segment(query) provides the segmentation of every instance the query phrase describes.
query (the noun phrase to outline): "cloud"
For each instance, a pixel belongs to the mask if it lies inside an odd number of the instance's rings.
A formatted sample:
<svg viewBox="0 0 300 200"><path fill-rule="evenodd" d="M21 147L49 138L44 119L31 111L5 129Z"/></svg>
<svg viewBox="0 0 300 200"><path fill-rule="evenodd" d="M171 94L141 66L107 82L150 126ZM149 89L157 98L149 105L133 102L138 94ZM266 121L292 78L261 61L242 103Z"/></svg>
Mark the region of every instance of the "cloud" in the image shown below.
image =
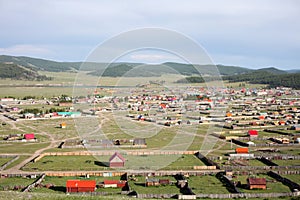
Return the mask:
<svg viewBox="0 0 300 200"><path fill-rule="evenodd" d="M130 55L130 59L129 60L133 62L140 62L153 64L157 63L161 63L167 60L170 61L174 61L172 62L178 61L176 62L181 61L181 62L183 61L179 58L175 56L169 55L165 55L162 53L158 54L138 54Z"/></svg>
<svg viewBox="0 0 300 200"><path fill-rule="evenodd" d="M45 47L43 46L29 45L24 44L22 45L16 45L4 48L0 48L0 54L13 55L26 55L30 56L39 55L39 56L52 54L53 52Z"/></svg>
<svg viewBox="0 0 300 200"><path fill-rule="evenodd" d="M147 1L129 0L125 2L118 0L114 1L78 0L62 0L58 1L44 0L38 2L34 0L22 1L16 0L0 1L0 22L1 30L0 35L1 39L0 44L1 52L8 49L26 44L31 44L30 51L42 56L47 54L47 52L33 51L33 47L48 48L48 56L64 60L78 60L78 56L81 58L86 56L88 46L91 50L100 43L122 32L143 27L160 27L178 31L191 37L208 50L211 55L218 54L229 55L228 59L238 56L255 58L265 57L269 60L276 59L280 55L286 66L293 65L299 59L295 52L299 52L300 40L300 24L298 20L300 16L299 8L300 4L297 0L282 1L278 0L247 0L243 1L233 0L215 0L209 1L193 0L185 2L169 0L163 1ZM239 65L239 58L231 61ZM15 49L11 52L23 52ZM250 60L248 66L255 62ZM66 49L72 51L67 53ZM288 61L293 59L293 63Z"/></svg>

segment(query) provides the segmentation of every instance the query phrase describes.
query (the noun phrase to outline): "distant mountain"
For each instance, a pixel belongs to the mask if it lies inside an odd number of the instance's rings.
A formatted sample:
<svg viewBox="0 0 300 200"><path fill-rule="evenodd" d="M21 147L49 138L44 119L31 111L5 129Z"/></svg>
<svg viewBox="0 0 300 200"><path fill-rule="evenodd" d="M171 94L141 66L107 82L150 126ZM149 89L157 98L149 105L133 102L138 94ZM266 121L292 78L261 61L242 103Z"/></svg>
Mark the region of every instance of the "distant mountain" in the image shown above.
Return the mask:
<svg viewBox="0 0 300 200"><path fill-rule="evenodd" d="M46 80L50 78L39 74L39 71L61 72L82 70L87 72L91 75L99 76L116 77L126 76L129 77L151 77L160 76L164 74L180 74L187 77L183 80L179 80L179 83L192 82L202 82L205 80L200 75L204 76L206 81L214 80L218 78L214 65L197 65L168 62L161 64L152 65L137 63L116 63L110 64L106 63L80 62L59 62L42 59L20 56L12 56L2 55L0 58L0 78L5 78L31 80ZM300 73L289 74L292 72L299 72L300 70L283 71L272 67L255 70L236 66L216 65L219 72L223 79L232 82L245 82L267 84L273 87L278 86L284 86L296 88L300 88Z"/></svg>
<svg viewBox="0 0 300 200"><path fill-rule="evenodd" d="M300 69L293 69L291 70L286 70L287 73L300 73Z"/></svg>
<svg viewBox="0 0 300 200"><path fill-rule="evenodd" d="M287 72L282 70L276 69L278 68L270 67L268 68L262 68L255 71L262 72L268 72L272 74L287 74Z"/></svg>
<svg viewBox="0 0 300 200"><path fill-rule="evenodd" d="M101 63L85 62L83 69L85 71L90 71L92 75L99 75L116 77L117 76L159 76L166 73L188 75L200 74L194 66L190 64L174 63L170 62L156 65L150 65L138 63L116 63L110 64L106 70L107 63ZM54 72L75 71L79 70L83 63L81 62L59 62L42 59L20 56L16 56L0 55L0 63L11 63L28 68L35 71L47 71ZM221 75L229 75L249 73L254 70L235 66L216 65ZM197 65L201 72L201 74L214 75L215 73L214 69L212 65Z"/></svg>
<svg viewBox="0 0 300 200"><path fill-rule="evenodd" d="M17 64L36 71L40 70L41 71L59 72L62 71L70 71L75 69L78 70L81 64L80 62L58 62L42 59L28 57L20 56L13 56L1 55L0 58L0 62L11 63Z"/></svg>

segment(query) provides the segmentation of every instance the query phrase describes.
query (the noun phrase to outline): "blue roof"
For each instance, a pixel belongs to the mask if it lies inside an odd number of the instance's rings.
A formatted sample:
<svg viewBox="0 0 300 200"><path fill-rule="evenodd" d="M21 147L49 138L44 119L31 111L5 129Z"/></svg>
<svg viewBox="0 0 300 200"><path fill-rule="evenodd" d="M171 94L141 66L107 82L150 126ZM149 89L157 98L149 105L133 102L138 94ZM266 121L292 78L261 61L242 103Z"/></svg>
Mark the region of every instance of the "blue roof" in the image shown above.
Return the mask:
<svg viewBox="0 0 300 200"><path fill-rule="evenodd" d="M82 113L79 112L57 112L58 115L78 115Z"/></svg>

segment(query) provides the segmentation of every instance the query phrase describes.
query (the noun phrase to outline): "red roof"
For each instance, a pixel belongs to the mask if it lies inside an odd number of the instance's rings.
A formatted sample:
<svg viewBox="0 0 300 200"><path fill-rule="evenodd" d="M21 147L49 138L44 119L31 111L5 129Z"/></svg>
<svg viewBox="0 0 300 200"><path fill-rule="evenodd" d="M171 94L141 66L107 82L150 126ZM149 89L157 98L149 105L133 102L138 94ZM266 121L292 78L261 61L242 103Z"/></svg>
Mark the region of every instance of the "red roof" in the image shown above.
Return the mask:
<svg viewBox="0 0 300 200"><path fill-rule="evenodd" d="M248 178L248 181L250 185L266 185L266 179L264 178Z"/></svg>
<svg viewBox="0 0 300 200"><path fill-rule="evenodd" d="M24 138L28 140L30 139L34 139L35 137L34 133L29 133L31 134L24 134Z"/></svg>
<svg viewBox="0 0 300 200"><path fill-rule="evenodd" d="M110 157L109 162L110 162L117 157L121 160L123 161L121 162L125 162L125 158L120 154L117 152L116 152Z"/></svg>
<svg viewBox="0 0 300 200"><path fill-rule="evenodd" d="M94 180L68 180L66 183L66 187L68 188L70 187L77 188L90 187L88 188L96 187L96 181Z"/></svg>
<svg viewBox="0 0 300 200"><path fill-rule="evenodd" d="M249 130L248 133L250 136L254 136L253 135L257 136L258 135L258 131L256 130Z"/></svg>
<svg viewBox="0 0 300 200"><path fill-rule="evenodd" d="M236 153L249 153L249 152L248 148L236 148Z"/></svg>
<svg viewBox="0 0 300 200"><path fill-rule="evenodd" d="M117 180L104 180L103 184L104 182L105 185L109 184L107 185L112 184L117 184L121 181Z"/></svg>

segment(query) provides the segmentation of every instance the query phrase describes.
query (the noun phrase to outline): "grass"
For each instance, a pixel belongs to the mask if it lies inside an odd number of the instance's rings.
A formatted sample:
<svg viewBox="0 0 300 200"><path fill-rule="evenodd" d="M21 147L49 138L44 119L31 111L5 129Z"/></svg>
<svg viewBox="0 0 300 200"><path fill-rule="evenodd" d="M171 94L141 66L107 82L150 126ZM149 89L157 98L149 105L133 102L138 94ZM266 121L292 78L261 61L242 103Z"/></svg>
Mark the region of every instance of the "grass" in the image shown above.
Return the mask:
<svg viewBox="0 0 300 200"><path fill-rule="evenodd" d="M178 188L174 185L156 186L152 186L146 187L145 184L146 181L144 176L138 176L136 178L139 180L135 181L129 181L130 188L135 191L139 194L178 194L180 193ZM170 176L166 177L166 176L164 177L151 177L149 178L164 179L169 179L170 181L174 181L176 180L172 177Z"/></svg>
<svg viewBox="0 0 300 200"><path fill-rule="evenodd" d="M32 179L20 177L13 177L11 178L1 178L0 181L0 190L13 190L14 186L21 186L19 190L20 192L21 188L24 188L35 181L35 179Z"/></svg>
<svg viewBox="0 0 300 200"><path fill-rule="evenodd" d="M0 153L9 153L16 154L21 153L19 154L26 153L31 154L38 150L39 149L49 146L49 143L5 143L0 145Z"/></svg>
<svg viewBox="0 0 300 200"><path fill-rule="evenodd" d="M300 160L273 160L271 161L280 166L300 166Z"/></svg>
<svg viewBox="0 0 300 200"><path fill-rule="evenodd" d="M4 169L8 169L13 167L19 164L28 158L29 158L29 156L21 155L20 155L18 160L17 158L17 160L13 162Z"/></svg>
<svg viewBox="0 0 300 200"><path fill-rule="evenodd" d="M31 120L24 121L18 122L17 126L28 131L35 133L39 133L43 134L43 132L47 132L53 139L57 140L61 140L70 138L78 136L77 132L76 132L74 120L71 118L62 118L58 119L38 120L31 121ZM61 123L64 122L67 124L67 127L64 129L59 128L60 123Z"/></svg>
<svg viewBox="0 0 300 200"><path fill-rule="evenodd" d="M294 174L290 175L281 175L281 176L290 180L296 183L300 184L300 175L298 174Z"/></svg>
<svg viewBox="0 0 300 200"><path fill-rule="evenodd" d="M288 186L285 185L280 182L277 181L271 177L267 175L263 174L259 174L255 176L258 178L266 178L267 182L267 189L265 190L251 190L244 188L240 188L242 192L249 193L284 193L291 192ZM243 175L239 176L235 176L237 177L233 179L236 181L240 181L242 185L246 185L248 176L244 176Z"/></svg>
<svg viewBox="0 0 300 200"><path fill-rule="evenodd" d="M46 189L48 188L34 188L32 192L51 193L65 193L66 191L66 184L67 180L96 180L96 184L105 180L120 180L120 177L96 177L92 176L87 179L88 178L82 177L58 177L54 177L46 176L44 180L42 182L43 185L50 184L54 185L54 187L52 188ZM122 190L119 188L97 188L96 192L105 192L114 193L118 193Z"/></svg>
<svg viewBox="0 0 300 200"><path fill-rule="evenodd" d="M205 166L205 164L195 156L193 155L183 155L180 157L175 161L171 163L171 164L164 168L165 169L169 169L167 170L174 169L193 169L193 166Z"/></svg>
<svg viewBox="0 0 300 200"><path fill-rule="evenodd" d="M188 178L188 182L190 187L195 194L202 194L200 193L207 194L228 194L229 192L223 184L213 175L206 175L204 176L191 176Z"/></svg>
<svg viewBox="0 0 300 200"><path fill-rule="evenodd" d="M5 158L0 157L0 166L4 165L4 164L13 159L13 157L9 157Z"/></svg>
<svg viewBox="0 0 300 200"><path fill-rule="evenodd" d="M29 163L23 167L23 170L36 171L77 171L84 170L82 171L101 170L105 170L109 168L102 163L101 162L108 162L109 158L109 156L103 156L100 162L99 161L98 159L93 156L46 156L34 163Z"/></svg>
<svg viewBox="0 0 300 200"><path fill-rule="evenodd" d="M108 167L108 163L110 156L51 156L46 156L34 163L29 163L23 167L23 170L34 171L86 171L109 170L113 170ZM193 155L143 155L139 156L135 155L122 155L125 159L125 165L124 169L133 169L137 170L146 169L153 169L178 170L193 169L193 166L204 166L204 164L197 158Z"/></svg>

